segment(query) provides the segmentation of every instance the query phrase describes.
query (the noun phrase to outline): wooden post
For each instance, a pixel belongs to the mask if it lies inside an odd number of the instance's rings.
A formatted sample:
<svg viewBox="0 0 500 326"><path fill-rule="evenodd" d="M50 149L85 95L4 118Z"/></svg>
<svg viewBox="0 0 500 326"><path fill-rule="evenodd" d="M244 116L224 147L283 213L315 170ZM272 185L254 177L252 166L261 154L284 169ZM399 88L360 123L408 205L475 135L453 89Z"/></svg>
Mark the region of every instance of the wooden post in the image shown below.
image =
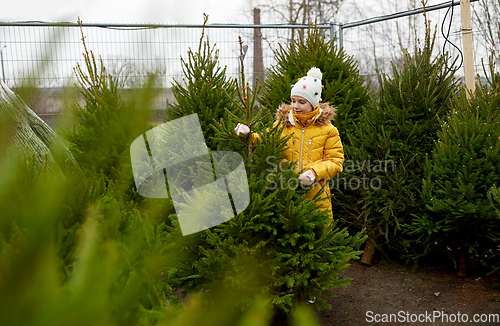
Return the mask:
<svg viewBox="0 0 500 326"><path fill-rule="evenodd" d="M264 67L263 60L262 37L261 28L254 28L254 63L253 61L254 67L254 86L257 78L261 84L264 80ZM260 25L260 9L255 7L253 11L254 15L254 25Z"/></svg>
<svg viewBox="0 0 500 326"><path fill-rule="evenodd" d="M372 265L374 261L376 249L375 244L370 238L368 238L365 244L364 252L361 257L360 262L367 265Z"/></svg>
<svg viewBox="0 0 500 326"><path fill-rule="evenodd" d="M466 257L464 253L461 253L461 254L458 265L457 276L461 278L465 278L467 275L467 261Z"/></svg>
<svg viewBox="0 0 500 326"><path fill-rule="evenodd" d="M471 9L470 0L460 0L461 15L462 29L463 53L464 57L464 71L465 83L466 87L469 91L467 95L470 99L470 95L474 94L475 90L475 70L474 65L473 42L472 28L471 13Z"/></svg>

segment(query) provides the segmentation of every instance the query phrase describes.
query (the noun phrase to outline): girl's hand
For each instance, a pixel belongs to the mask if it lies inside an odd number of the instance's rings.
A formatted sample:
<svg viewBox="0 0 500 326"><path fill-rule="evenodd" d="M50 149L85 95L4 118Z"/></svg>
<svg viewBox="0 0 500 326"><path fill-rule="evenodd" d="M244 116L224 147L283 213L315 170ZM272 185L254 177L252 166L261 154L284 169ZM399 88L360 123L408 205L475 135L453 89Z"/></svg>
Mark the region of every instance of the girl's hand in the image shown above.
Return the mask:
<svg viewBox="0 0 500 326"><path fill-rule="evenodd" d="M316 177L316 176L313 170L309 169L302 173L299 177L299 179L303 185L311 185L314 181Z"/></svg>
<svg viewBox="0 0 500 326"><path fill-rule="evenodd" d="M236 131L237 136L240 136L240 134L248 134L250 132L250 128L246 125L244 124L238 123L234 130Z"/></svg>

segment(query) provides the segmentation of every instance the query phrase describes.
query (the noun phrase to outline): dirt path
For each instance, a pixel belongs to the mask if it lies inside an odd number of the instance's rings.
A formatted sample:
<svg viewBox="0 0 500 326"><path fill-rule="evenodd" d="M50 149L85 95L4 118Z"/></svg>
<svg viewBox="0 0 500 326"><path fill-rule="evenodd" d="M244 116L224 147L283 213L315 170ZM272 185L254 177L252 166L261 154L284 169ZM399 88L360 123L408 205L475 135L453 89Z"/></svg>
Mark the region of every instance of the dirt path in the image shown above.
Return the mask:
<svg viewBox="0 0 500 326"><path fill-rule="evenodd" d="M419 269L413 273L405 267L393 266L366 266L356 261L351 261L351 267L341 274L339 278L353 278L351 285L346 288L336 289L336 296L328 299L333 309L319 313L320 324L324 326L339 325L463 325L500 325L500 290L493 288L497 279L485 277L473 277L462 279L456 277L454 273L437 270ZM473 321L474 317L479 318L478 322Z"/></svg>

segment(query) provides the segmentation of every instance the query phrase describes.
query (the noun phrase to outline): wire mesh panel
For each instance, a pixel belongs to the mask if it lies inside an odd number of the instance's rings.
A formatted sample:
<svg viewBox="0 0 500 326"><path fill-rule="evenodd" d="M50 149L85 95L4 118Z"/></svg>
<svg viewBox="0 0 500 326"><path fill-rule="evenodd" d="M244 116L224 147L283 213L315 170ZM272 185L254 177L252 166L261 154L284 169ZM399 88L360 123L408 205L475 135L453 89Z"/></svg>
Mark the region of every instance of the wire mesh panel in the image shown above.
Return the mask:
<svg viewBox="0 0 500 326"><path fill-rule="evenodd" d="M79 65L85 68L83 56L84 48L82 37L84 38L87 49L95 55L97 62L101 59L108 73L117 79L119 88L129 94L133 94L151 74L155 74L162 91L153 102L152 110L164 110L174 99L170 88L174 80L182 82L183 75L182 58L187 59L189 50L198 51L201 35L205 35L204 42L208 41L217 51L220 66L227 68L226 73L232 78L237 78L240 67L240 49L238 38L241 37L244 44L249 45L249 49L245 57L247 80L252 80L254 56L260 55L265 69L273 64L273 50L293 37L297 26L262 26L258 29L261 33L262 53L253 54L255 26L233 25L208 26L203 30L202 26L131 25L83 24L81 30L78 24L4 23L0 25L1 58L3 79L8 86L14 89L27 85L34 86L37 92L30 97L29 106L46 120L63 110L65 105L63 91L68 92L68 87L74 86L76 82L74 68ZM329 29L328 25L319 27Z"/></svg>
<svg viewBox="0 0 500 326"><path fill-rule="evenodd" d="M358 22L346 24L342 30L344 50L351 55L358 63L361 74L365 76L366 80L371 82L374 89L378 87L380 73L390 74L392 65L401 67L404 53L412 53L426 46L425 41L425 34L426 22L424 14L418 10L413 10L400 15L390 15L373 18ZM426 15L431 33L431 42L433 46L433 55L437 56L446 53L450 56L450 63L458 69L456 78L463 78L464 73L462 43L461 13L457 1L442 4L427 8ZM474 47L474 60L476 74L483 75L483 60L486 69L489 69L488 57L492 52L492 46L485 45L479 31L473 30Z"/></svg>
<svg viewBox="0 0 500 326"><path fill-rule="evenodd" d="M79 64L84 68L82 33L87 47L98 59L102 59L108 73L117 78L119 87L124 93L133 95L149 75L156 74L160 93L153 99L151 109L160 112L175 100L171 91L173 80L183 82L182 58L187 59L189 49L197 52L203 31L201 25L142 25L108 24L83 24L81 30L78 24L57 24L34 22L0 23L0 55L2 78L9 87L17 90L24 85L35 86L35 94L31 94L28 105L47 121L64 110L70 100L79 96L73 87L76 81L74 67ZM392 64L401 65L403 54L425 46L425 23L423 13L403 15L390 15L342 25L332 23L319 25L330 39L337 37L345 52L356 60L361 74L376 88L380 72L390 73ZM248 81L253 81L255 65L261 59L264 73L275 64L273 51L287 44L297 33L297 29L306 29L308 25L207 25L203 33L211 45L217 49L220 67L226 67L229 78L238 78L240 49L238 41L239 35L249 48L244 61ZM457 58L456 66L461 64L462 37L460 11L458 6L452 13L448 4L427 12L432 32L436 34L434 55L449 51L451 58ZM481 59L486 59L496 46L482 43L478 33L474 31L474 44L476 73L482 73ZM259 38L261 42L262 51L253 52ZM458 79L464 74L462 69L457 72Z"/></svg>

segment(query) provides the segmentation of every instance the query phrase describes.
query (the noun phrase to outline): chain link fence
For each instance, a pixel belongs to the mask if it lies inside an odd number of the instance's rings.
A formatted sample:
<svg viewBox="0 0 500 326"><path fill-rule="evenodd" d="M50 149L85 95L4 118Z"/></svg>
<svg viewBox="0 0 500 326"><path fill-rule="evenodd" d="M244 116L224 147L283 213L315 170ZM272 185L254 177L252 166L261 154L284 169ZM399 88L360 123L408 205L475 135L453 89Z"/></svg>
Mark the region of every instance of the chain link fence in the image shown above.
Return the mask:
<svg viewBox="0 0 500 326"><path fill-rule="evenodd" d="M84 37L87 49L95 55L97 60L102 59L108 73L117 78L122 91L132 95L151 73L156 74L162 91L154 100L152 110L163 111L174 99L171 90L173 80L181 82L183 75L181 58L187 59L189 49L197 52L203 30L203 25L144 25L110 24L82 24L81 30L79 24L60 24L37 22L17 22L15 23L0 23L0 37L2 76L4 83L14 89L27 85L35 86L36 94L31 95L28 105L44 119L52 123L53 118L63 110L68 92L76 82L74 67L79 64L84 67L82 37ZM259 58L265 68L273 65L273 50L281 43L291 39L297 28L304 29L309 26L249 25L206 25L204 33L207 41L217 49L220 66L227 67L227 73L234 78L238 77L240 48L238 39L239 35L249 48L245 59L246 70L251 78L255 61ZM261 31L262 52L253 53L255 31ZM330 30L331 25L318 27Z"/></svg>
<svg viewBox="0 0 500 326"><path fill-rule="evenodd" d="M0 56L3 81L13 89L29 84L35 87L36 92L30 98L28 105L48 123L55 126L55 118L62 112L72 98L78 95L73 86L76 81L73 69L77 64L83 65L83 54L82 32L89 51L102 60L108 72L118 79L121 90L132 95L150 73L157 74L161 92L154 100L152 110L156 113L156 119L161 119L161 113L174 99L170 88L173 80L182 81L183 74L181 58L186 58L189 48L197 52L203 29L201 25L176 25L82 24L81 31L78 23L0 22ZM358 62L360 73L376 88L379 73L389 73L391 64L401 65L403 53L423 46L425 21L421 11L417 10L350 23L339 24L335 23L317 25L331 39L335 38L340 46ZM220 65L227 68L227 73L234 78L238 77L240 51L238 41L239 35L249 48L245 58L247 77L252 77L258 62L263 66L263 73L274 64L274 50L290 41L299 30L308 29L307 25L210 25L205 26L205 33L210 43L217 48ZM453 57L459 57L462 41L459 9L450 15L449 5L428 7L427 16L436 35L435 55L442 51L446 41L444 37L449 29L449 42L444 48ZM490 50L476 41L474 45L477 74L482 72L481 59L487 58ZM254 51L260 43L262 51ZM460 78L463 70L459 70L456 76ZM458 1L449 3L457 6Z"/></svg>

